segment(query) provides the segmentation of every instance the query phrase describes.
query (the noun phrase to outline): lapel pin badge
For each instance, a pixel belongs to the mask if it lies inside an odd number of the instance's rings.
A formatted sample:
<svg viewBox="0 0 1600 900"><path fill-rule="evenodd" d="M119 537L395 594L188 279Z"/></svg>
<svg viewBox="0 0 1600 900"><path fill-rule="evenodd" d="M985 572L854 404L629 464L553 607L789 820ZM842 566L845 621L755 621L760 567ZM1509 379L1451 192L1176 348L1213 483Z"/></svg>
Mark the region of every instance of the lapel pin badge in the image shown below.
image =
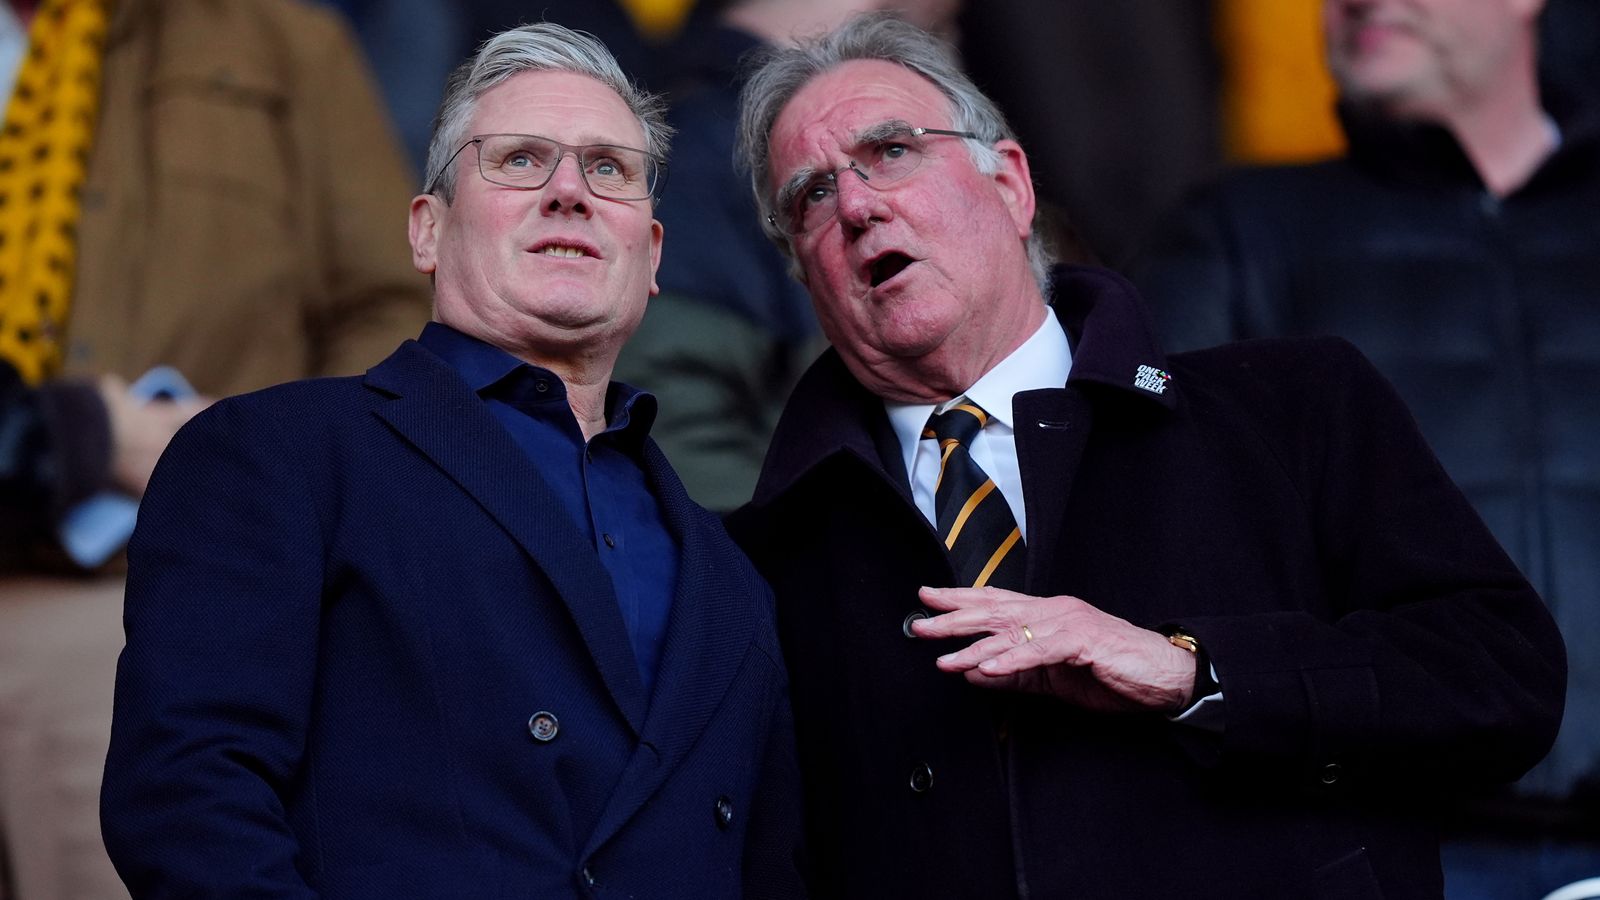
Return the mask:
<svg viewBox="0 0 1600 900"><path fill-rule="evenodd" d="M1133 384L1137 388L1159 395L1163 394L1171 380L1171 375L1165 371L1148 365L1140 365L1136 372Z"/></svg>

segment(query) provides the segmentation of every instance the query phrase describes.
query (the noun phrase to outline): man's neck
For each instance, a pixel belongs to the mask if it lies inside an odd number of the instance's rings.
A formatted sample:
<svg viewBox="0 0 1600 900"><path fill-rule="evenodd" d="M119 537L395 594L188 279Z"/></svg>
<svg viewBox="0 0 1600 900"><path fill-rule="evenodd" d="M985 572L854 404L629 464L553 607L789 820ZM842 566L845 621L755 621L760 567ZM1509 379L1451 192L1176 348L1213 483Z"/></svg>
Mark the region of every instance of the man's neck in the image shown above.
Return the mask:
<svg viewBox="0 0 1600 900"><path fill-rule="evenodd" d="M1462 108L1444 122L1455 135L1488 190L1496 196L1506 196L1525 184L1539 167L1554 151L1558 143L1558 134L1540 104L1537 86L1531 78L1516 92L1501 92L1479 104Z"/></svg>
<svg viewBox="0 0 1600 900"><path fill-rule="evenodd" d="M586 443L607 428L606 400L614 364L614 358L602 364L594 360L566 360L530 359L521 354L516 354L525 361L549 370L561 379L566 391L569 405Z"/></svg>
<svg viewBox="0 0 1600 900"><path fill-rule="evenodd" d="M1456 90L1445 90L1449 95L1410 103L1398 102L1387 113L1400 119L1432 121L1450 130L1490 193L1504 197L1524 185L1556 148L1559 136L1541 105L1531 40L1517 58L1498 68L1496 76L1477 85L1458 85Z"/></svg>

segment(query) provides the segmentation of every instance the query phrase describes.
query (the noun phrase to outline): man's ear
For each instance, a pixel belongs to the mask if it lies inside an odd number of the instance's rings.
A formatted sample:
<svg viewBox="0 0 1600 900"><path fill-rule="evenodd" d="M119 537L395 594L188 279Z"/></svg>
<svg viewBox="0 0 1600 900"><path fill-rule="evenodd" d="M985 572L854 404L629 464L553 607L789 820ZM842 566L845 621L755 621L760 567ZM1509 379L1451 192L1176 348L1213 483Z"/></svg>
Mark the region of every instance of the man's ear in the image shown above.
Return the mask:
<svg viewBox="0 0 1600 900"><path fill-rule="evenodd" d="M408 233L412 254L413 265L419 272L432 275L437 267L437 247L442 216L448 211L441 198L431 194L422 194L413 198L409 212Z"/></svg>
<svg viewBox="0 0 1600 900"><path fill-rule="evenodd" d="M1025 241L1031 234L1036 204L1035 194L1028 162L1025 154L1017 142L1008 139L995 142L994 149L1001 157L999 169L991 176L1003 201L1007 206L1017 226L1019 236Z"/></svg>
<svg viewBox="0 0 1600 900"><path fill-rule="evenodd" d="M649 295L656 296L660 291L656 278L662 256L664 232L664 227L659 220L652 220L651 227L651 279Z"/></svg>

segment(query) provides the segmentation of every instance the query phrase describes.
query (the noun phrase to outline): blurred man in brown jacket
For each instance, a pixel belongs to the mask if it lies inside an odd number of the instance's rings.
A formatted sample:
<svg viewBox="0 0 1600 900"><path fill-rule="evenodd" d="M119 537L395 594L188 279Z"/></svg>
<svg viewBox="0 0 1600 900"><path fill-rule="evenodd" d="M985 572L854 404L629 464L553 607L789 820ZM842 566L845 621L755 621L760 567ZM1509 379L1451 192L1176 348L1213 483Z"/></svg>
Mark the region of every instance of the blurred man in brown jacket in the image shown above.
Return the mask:
<svg viewBox="0 0 1600 900"><path fill-rule="evenodd" d="M0 445L0 482L17 473L36 473L27 495L8 492L0 512L0 838L12 900L122 894L99 840L96 801L109 724L112 678L120 637L122 572L115 558L88 571L59 541L64 516L91 496L137 498L166 440L204 400L151 401L126 386L155 365L174 366L203 397L233 394L300 377L357 371L418 329L429 313L427 286L410 267L402 210L413 186L356 49L333 14L295 0L74 0L0 4L0 76L14 74L0 154L0 359L18 372L5 396L5 427L27 438Z"/></svg>

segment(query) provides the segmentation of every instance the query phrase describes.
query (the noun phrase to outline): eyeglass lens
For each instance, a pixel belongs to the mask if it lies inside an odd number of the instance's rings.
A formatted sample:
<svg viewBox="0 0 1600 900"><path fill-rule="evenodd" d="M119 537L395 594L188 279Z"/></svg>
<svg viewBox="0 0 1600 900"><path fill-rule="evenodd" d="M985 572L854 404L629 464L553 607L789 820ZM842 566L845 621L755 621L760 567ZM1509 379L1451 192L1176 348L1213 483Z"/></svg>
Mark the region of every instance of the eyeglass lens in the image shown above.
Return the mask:
<svg viewBox="0 0 1600 900"><path fill-rule="evenodd" d="M907 177L919 167L925 155L923 134L975 138L975 134L937 129L916 128L902 131L864 144L852 154L850 164L835 171L817 176L794 195L783 212L783 218L779 223L788 233L797 234L808 232L830 220L837 211L838 178L846 171L853 172L872 186L879 189Z"/></svg>
<svg viewBox="0 0 1600 900"><path fill-rule="evenodd" d="M640 150L608 145L568 146L552 140L535 136L506 134L482 136L479 146L479 165L482 176L492 183L515 188L536 189L547 183L567 154L573 154L590 190L598 196L616 199L634 200L649 198L654 186L656 167L654 158Z"/></svg>

